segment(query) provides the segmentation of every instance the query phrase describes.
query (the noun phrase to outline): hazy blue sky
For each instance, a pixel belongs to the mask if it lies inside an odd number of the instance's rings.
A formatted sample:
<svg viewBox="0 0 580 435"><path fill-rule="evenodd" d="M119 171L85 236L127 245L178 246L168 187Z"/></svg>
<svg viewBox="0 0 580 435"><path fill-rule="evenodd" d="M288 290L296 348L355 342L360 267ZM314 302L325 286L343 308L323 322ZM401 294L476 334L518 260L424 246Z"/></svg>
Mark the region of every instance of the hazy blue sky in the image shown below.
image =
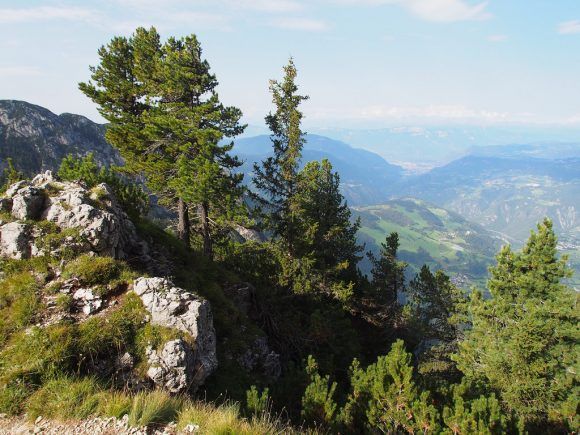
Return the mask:
<svg viewBox="0 0 580 435"><path fill-rule="evenodd" d="M97 62L96 50L114 35L128 35L138 26L155 25L163 36L196 33L203 44L204 52L220 82L219 92L224 102L241 107L249 123L260 123L270 107L268 79L281 76L281 67L292 54L298 67L302 91L312 97L304 106L309 126L375 126L399 124L488 123L553 123L580 126L580 0L180 0L9 1L0 0L0 98L22 99L45 106L58 113L65 111L84 114L98 121L96 107L77 90L77 82L88 79L88 66Z"/></svg>

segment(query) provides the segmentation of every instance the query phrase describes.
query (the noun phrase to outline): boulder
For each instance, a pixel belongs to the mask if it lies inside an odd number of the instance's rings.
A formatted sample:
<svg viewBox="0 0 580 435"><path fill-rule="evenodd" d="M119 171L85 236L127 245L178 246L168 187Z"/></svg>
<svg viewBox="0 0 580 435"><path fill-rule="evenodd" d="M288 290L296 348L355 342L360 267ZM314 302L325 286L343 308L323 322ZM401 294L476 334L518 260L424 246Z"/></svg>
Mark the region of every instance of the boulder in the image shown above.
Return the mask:
<svg viewBox="0 0 580 435"><path fill-rule="evenodd" d="M78 309L79 309L87 316L95 313L100 310L103 306L103 302L102 298L94 293L92 289L88 288L78 288L74 293L72 297Z"/></svg>
<svg viewBox="0 0 580 435"><path fill-rule="evenodd" d="M28 219L35 220L39 218L43 208L46 197L43 190L31 185L26 185L17 190L11 198L12 202L12 214L15 218L23 220Z"/></svg>
<svg viewBox="0 0 580 435"><path fill-rule="evenodd" d="M145 278L141 277L134 281L134 292L141 297L144 305L151 315L151 323L158 325L177 329L186 333L191 337L194 349L194 360L191 371L193 375L191 385L194 389L201 385L205 380L217 367L218 363L216 353L216 339L210 303L197 295L175 286L167 279L158 277L152 278Z"/></svg>
<svg viewBox="0 0 580 435"><path fill-rule="evenodd" d="M5 223L0 228L0 255L15 259L23 259L31 257L31 234L30 225L18 222Z"/></svg>
<svg viewBox="0 0 580 435"><path fill-rule="evenodd" d="M147 351L148 362L150 366L147 372L148 377L154 382L156 386L163 388L172 393L182 393L188 390L194 382L195 374L195 355L188 343L181 339L176 339L166 343L160 351L156 351L149 347Z"/></svg>

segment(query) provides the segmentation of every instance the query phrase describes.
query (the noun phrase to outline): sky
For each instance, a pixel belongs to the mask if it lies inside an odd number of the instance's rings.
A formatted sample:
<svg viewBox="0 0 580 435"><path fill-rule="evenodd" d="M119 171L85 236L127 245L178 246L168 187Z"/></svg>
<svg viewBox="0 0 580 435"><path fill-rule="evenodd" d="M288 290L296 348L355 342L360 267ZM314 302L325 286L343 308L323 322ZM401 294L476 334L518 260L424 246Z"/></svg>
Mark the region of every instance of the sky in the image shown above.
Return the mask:
<svg viewBox="0 0 580 435"><path fill-rule="evenodd" d="M57 113L68 112L81 114L100 122L96 106L77 89L78 83L90 79L89 66L98 63L97 49L116 35L130 35L137 26L155 26L164 38L195 33L220 84L218 91L223 102L243 109L245 122L259 125L272 106L267 81L282 77L282 67L292 55L298 68L300 91L311 98L303 105L306 126L366 128L399 125L440 125L447 124L580 126L580 0L173 0L94 0L78 1L56 0L0 0L0 99L19 99L44 106Z"/></svg>

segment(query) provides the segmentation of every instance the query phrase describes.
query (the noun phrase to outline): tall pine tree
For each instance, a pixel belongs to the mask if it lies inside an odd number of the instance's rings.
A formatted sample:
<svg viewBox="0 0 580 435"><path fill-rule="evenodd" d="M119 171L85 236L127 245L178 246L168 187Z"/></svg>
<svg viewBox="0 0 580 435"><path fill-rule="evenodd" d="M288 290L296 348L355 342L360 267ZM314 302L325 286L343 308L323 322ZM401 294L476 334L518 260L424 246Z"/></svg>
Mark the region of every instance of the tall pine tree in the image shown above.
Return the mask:
<svg viewBox="0 0 580 435"><path fill-rule="evenodd" d="M405 288L405 272L407 264L397 259L397 253L399 246L399 238L398 233L393 232L386 236L385 242L381 244L379 257L369 252L367 255L372 265L371 276L372 276L371 283L377 300L384 304L392 307L396 306L398 297Z"/></svg>
<svg viewBox="0 0 580 435"><path fill-rule="evenodd" d="M264 118L271 132L271 139L273 146L273 156L266 158L260 165L254 164L255 175L254 180L254 185L266 195L266 203L270 213L266 223L275 235L281 238L293 258L295 254L295 241L298 231L297 206L295 200L297 190L299 167L305 136L301 129L301 121L303 116L299 109L300 104L309 97L299 95L296 83L297 71L292 58L284 68L285 75L281 82L271 80L270 89L275 107L275 111Z"/></svg>

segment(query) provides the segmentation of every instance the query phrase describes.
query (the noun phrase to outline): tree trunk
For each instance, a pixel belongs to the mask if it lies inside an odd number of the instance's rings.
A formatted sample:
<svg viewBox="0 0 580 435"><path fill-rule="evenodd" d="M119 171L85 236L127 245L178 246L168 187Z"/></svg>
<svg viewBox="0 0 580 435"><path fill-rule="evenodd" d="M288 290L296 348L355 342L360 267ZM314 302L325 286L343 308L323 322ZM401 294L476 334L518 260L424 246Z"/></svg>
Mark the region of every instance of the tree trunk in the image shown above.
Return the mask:
<svg viewBox="0 0 580 435"><path fill-rule="evenodd" d="M178 227L177 229L178 237L189 249L190 245L190 224L188 207L181 197L178 201Z"/></svg>
<svg viewBox="0 0 580 435"><path fill-rule="evenodd" d="M212 247L212 243L210 231L208 215L208 211L209 207L207 203L201 203L198 207L201 226L201 230L203 239L203 254L209 258L213 257Z"/></svg>

